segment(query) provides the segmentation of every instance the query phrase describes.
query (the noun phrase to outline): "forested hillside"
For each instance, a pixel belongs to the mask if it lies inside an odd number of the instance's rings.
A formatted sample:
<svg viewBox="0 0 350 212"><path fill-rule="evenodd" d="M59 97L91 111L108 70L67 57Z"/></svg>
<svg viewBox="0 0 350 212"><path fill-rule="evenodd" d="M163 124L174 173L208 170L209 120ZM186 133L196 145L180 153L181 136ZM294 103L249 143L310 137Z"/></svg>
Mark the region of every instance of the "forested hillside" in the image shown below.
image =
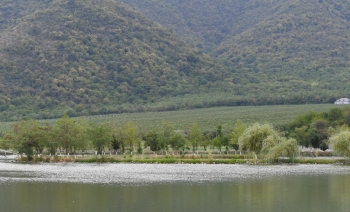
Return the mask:
<svg viewBox="0 0 350 212"><path fill-rule="evenodd" d="M117 0L139 11L150 19L155 21L172 30L178 35L195 44L208 52L214 52L218 45L228 39L234 34L238 34L247 29L257 24L264 15L270 14L272 4L266 5L260 5L258 7L246 0L218 0L214 1L206 0L192 0L188 1L180 0L154 0L150 1L136 0Z"/></svg>
<svg viewBox="0 0 350 212"><path fill-rule="evenodd" d="M232 82L243 86L236 88L236 95L254 95L260 102L271 103L281 103L281 99L285 99L285 102L293 103L325 101L330 102L340 96L349 96L349 84L347 80L350 76L349 62L350 10L350 1L328 0L221 0L214 1L206 0L193 0L189 1L175 0L155 0L151 1L129 0L120 0L138 10L149 18L162 24L206 52L216 57L230 68L232 75Z"/></svg>
<svg viewBox="0 0 350 212"><path fill-rule="evenodd" d="M1 0L0 5L0 31L2 31L11 26L15 25L21 18L34 12L39 9L43 9L49 6L49 3L53 2L52 1L52 0Z"/></svg>
<svg viewBox="0 0 350 212"><path fill-rule="evenodd" d="M5 118L11 115L11 111L20 116L31 116L41 109L42 116L53 117L52 109L59 109L70 109L70 115L95 114L124 111L117 106L128 103L138 106L158 101L164 98L196 92L203 88L205 92L216 84L220 84L223 80L222 67L208 56L191 47L161 26L151 22L129 9L113 1L105 0L92 1L64 0L54 0L44 8L37 10L33 13L16 20L16 24L0 33L1 46L0 79L0 108ZM18 9L19 13L26 13ZM44 113L47 108L51 110Z"/></svg>
<svg viewBox="0 0 350 212"><path fill-rule="evenodd" d="M16 120L28 117L37 119L59 117L65 109L70 116L128 112L170 110L219 106L286 104L331 103L337 98L350 96L348 79L350 78L349 60L350 14L350 1L328 0L156 0L149 1L130 0L5 0L0 2L0 120Z"/></svg>
<svg viewBox="0 0 350 212"><path fill-rule="evenodd" d="M320 0L301 0L299 1L276 1L276 10L261 20L258 24L231 38L220 44L216 51L220 58L238 69L243 68L251 72L262 73L266 73L270 76L275 75L284 75L283 82L289 82L300 79L305 80L314 80L314 84L323 85L328 84L328 89L341 90L346 89L349 85L346 80L349 76L349 57L350 43L349 39L350 33L350 1Z"/></svg>

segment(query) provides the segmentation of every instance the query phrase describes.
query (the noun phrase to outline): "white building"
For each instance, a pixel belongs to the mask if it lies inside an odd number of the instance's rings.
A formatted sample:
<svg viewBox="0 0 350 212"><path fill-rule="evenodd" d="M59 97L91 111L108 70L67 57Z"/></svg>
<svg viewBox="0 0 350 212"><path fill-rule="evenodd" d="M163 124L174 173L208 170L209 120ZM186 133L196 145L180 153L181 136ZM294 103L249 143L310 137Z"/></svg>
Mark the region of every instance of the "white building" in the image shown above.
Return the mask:
<svg viewBox="0 0 350 212"><path fill-rule="evenodd" d="M350 104L350 99L346 98L342 98L337 100L333 103L336 104Z"/></svg>

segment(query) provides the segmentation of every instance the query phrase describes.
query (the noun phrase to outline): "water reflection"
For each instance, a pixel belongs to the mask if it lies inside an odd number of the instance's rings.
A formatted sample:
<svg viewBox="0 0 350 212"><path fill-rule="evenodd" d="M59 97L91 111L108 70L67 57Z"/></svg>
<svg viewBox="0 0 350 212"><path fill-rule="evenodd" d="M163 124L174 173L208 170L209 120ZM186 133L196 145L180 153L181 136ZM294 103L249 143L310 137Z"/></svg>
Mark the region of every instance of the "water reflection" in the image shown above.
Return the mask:
<svg viewBox="0 0 350 212"><path fill-rule="evenodd" d="M350 207L349 201L350 197L350 167L344 166L316 165L281 166L265 166L261 167L240 165L150 165L130 164L84 165L75 164L65 165L20 165L14 164L6 165L0 164L0 203L2 210L7 211L134 211L248 211L348 211Z"/></svg>

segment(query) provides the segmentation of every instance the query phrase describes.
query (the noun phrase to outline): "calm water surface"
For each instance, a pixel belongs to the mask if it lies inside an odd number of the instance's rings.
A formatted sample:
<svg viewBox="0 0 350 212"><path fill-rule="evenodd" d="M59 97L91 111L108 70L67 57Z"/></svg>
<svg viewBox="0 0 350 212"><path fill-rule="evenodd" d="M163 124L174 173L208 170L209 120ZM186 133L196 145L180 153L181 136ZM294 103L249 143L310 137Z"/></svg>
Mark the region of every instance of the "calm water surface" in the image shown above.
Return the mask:
<svg viewBox="0 0 350 212"><path fill-rule="evenodd" d="M179 164L173 165L155 164L51 164L29 165L6 163L0 163L0 211L129 211L133 212L162 211L167 212L204 211L294 211L350 211L350 167L337 165L289 165L267 166L241 165L199 165Z"/></svg>

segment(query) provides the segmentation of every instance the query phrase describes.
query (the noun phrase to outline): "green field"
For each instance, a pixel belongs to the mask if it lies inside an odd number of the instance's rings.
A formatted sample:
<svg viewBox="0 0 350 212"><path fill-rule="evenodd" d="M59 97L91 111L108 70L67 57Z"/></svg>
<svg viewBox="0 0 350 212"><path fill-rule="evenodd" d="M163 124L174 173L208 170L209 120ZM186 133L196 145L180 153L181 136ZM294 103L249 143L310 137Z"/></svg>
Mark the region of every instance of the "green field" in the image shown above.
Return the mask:
<svg viewBox="0 0 350 212"><path fill-rule="evenodd" d="M153 112L137 113L119 114L107 115L89 116L85 117L87 120L98 123L102 123L123 124L132 121L138 127L141 132L146 132L153 129L161 127L163 123L171 123L176 129L183 130L188 130L194 122L198 123L203 131L214 131L218 125L222 125L224 130L227 131L231 130L235 122L239 119L246 124L251 124L257 122L263 123L268 122L276 126L279 126L287 123L295 118L298 114L302 114L310 111L325 112L334 107L343 107L330 104L310 104L306 105L290 105L268 106L253 106L231 107L219 107L203 109L162 112ZM13 122L0 122L0 131L5 131L9 129ZM53 124L55 120L42 120Z"/></svg>

